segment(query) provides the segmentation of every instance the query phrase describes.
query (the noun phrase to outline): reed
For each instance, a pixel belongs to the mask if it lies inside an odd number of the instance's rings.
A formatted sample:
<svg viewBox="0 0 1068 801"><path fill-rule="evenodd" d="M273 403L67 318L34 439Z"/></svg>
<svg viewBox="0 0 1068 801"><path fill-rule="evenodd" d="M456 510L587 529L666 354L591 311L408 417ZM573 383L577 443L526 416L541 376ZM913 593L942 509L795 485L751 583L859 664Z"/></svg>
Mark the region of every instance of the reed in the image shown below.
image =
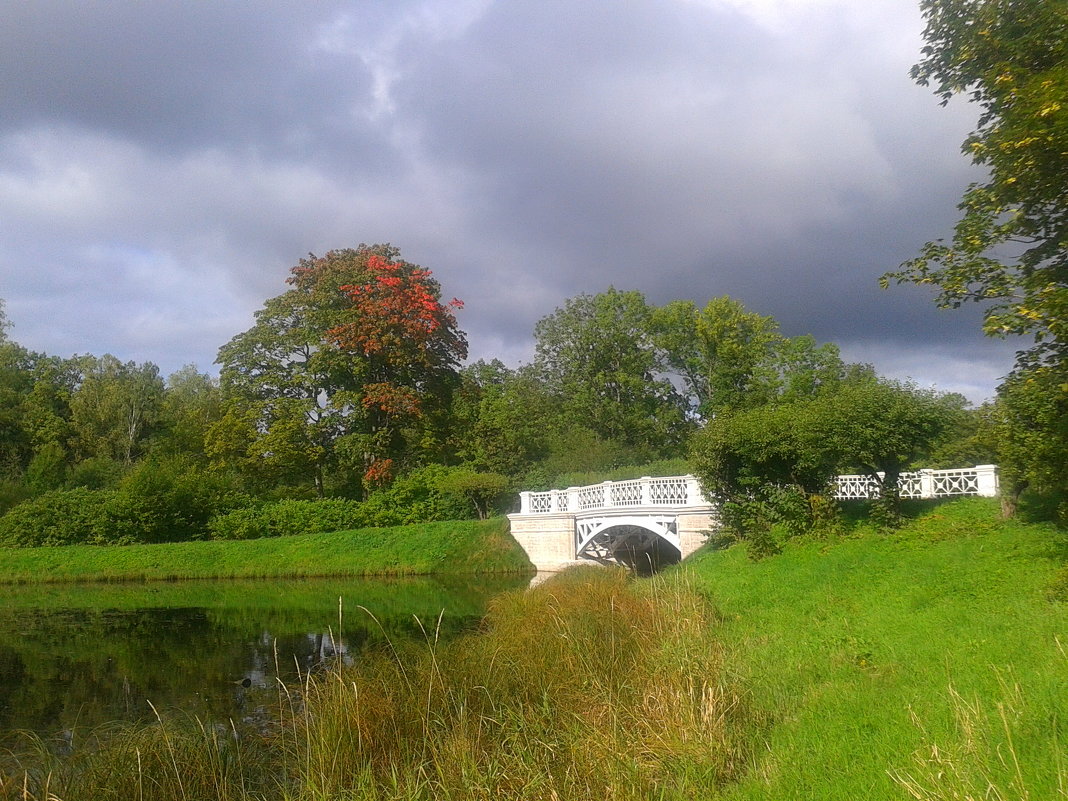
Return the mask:
<svg viewBox="0 0 1068 801"><path fill-rule="evenodd" d="M683 580L637 583L621 571L593 568L572 571L527 592L504 593L494 601L479 633L446 642L437 639L435 620L426 625L424 643L402 647L385 639L348 666L339 663L278 689L277 726L258 731L162 717L154 724L102 730L61 758L40 741L5 774L0 798L22 801L96 801L100 799L325 801L329 799L637 799L705 796L737 775L746 761L739 735L746 720L738 691L724 680L712 611Z"/></svg>

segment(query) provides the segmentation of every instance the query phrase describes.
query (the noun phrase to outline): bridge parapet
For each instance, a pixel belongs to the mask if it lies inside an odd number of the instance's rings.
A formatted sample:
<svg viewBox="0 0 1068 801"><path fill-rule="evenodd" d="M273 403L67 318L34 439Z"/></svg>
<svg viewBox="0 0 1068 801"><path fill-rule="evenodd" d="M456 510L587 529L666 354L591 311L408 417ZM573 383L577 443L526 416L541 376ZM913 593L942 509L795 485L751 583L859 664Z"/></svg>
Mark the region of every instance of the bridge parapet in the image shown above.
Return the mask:
<svg viewBox="0 0 1068 801"><path fill-rule="evenodd" d="M521 491L520 512L508 515L513 535L539 570L556 570L582 559L613 560L620 551L644 547L659 538L676 550L679 558L684 558L699 547L707 534L719 525L716 507L702 493L699 481L692 475L665 477L647 477L544 492ZM995 496L998 492L997 466L981 465L975 467L947 470L922 470L900 475L901 496L907 498L931 498L966 495ZM836 478L835 497L840 500L873 498L879 494L879 482L869 475L843 475Z"/></svg>
<svg viewBox="0 0 1068 801"><path fill-rule="evenodd" d="M606 481L599 484L540 492L520 492L520 515L569 513L575 514L621 510L710 507L711 503L703 494L698 479L691 475L666 477L651 477L622 481ZM996 465L979 465L974 467L942 470L927 469L903 473L900 477L900 493L903 498L933 498L960 495L996 496L998 492L998 474ZM849 474L836 477L835 498L841 500L874 498L879 494L879 483L871 476L864 474Z"/></svg>
<svg viewBox="0 0 1068 801"><path fill-rule="evenodd" d="M593 485L541 492L520 492L520 515L536 514L578 513L622 510L700 507L709 505L702 492L698 480L692 475L667 477L651 477L622 481L608 481Z"/></svg>

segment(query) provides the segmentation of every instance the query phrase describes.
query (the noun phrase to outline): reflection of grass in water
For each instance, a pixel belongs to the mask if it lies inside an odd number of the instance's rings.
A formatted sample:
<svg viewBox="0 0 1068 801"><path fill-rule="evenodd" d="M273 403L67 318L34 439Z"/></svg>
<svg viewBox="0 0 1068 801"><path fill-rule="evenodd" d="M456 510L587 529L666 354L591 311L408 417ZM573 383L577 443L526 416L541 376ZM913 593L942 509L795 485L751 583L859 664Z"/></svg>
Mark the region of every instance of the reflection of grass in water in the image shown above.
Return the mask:
<svg viewBox="0 0 1068 801"><path fill-rule="evenodd" d="M323 675L305 675L299 683L279 689L282 725L234 733L185 720L119 730L61 760L41 746L21 763L28 773L9 774L10 798L25 801L94 801L119 798L320 801L331 799L605 799L691 798L732 778L743 762L735 743L742 706L721 673L708 607L679 583L636 584L616 571L588 570L545 583L531 592L505 594L494 603L481 632L452 642L436 642L432 626L422 646L394 643L366 654L351 669L339 666Z"/></svg>
<svg viewBox="0 0 1068 801"><path fill-rule="evenodd" d="M434 622L442 612L442 632L450 637L477 625L489 597L524 580L516 577L492 577L472 587L426 578L387 580L223 581L104 585L41 585L5 588L12 608L0 609L0 739L7 740L2 730L14 725L49 731L114 719L138 720L149 715L145 698L167 708L176 704L213 718L236 714L236 706L255 705L249 693L235 693L231 682L272 661L272 639L283 656L282 675L292 675L295 656L306 666L316 650L314 636L338 635L338 598L344 598L344 639L353 654L387 635L397 640L422 636L415 618ZM381 624L372 621L359 607L371 609Z"/></svg>

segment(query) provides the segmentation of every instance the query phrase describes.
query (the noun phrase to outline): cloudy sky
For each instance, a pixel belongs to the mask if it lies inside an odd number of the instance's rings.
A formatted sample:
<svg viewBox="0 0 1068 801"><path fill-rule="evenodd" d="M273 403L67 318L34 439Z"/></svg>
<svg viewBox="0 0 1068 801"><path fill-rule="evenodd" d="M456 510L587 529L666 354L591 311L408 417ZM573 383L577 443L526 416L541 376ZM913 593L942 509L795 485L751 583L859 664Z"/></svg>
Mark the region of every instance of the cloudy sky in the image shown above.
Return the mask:
<svg viewBox="0 0 1068 801"><path fill-rule="evenodd" d="M0 288L17 342L58 356L88 352L156 362L166 374L189 362L210 370L218 347L249 326L262 301L283 291L287 271L303 254L390 241L467 303L460 319L475 358L499 357L511 366L531 358L533 324L573 294L638 288L654 303L727 294L780 321L784 332L837 342L848 359L873 362L881 372L983 399L1011 365L1013 345L981 337L976 311L939 311L919 287L879 290L877 277L951 229L962 188L979 176L958 151L977 114L965 102L945 108L907 76L921 45L922 21L914 0L336 0L245 3L108 0L0 0Z"/></svg>

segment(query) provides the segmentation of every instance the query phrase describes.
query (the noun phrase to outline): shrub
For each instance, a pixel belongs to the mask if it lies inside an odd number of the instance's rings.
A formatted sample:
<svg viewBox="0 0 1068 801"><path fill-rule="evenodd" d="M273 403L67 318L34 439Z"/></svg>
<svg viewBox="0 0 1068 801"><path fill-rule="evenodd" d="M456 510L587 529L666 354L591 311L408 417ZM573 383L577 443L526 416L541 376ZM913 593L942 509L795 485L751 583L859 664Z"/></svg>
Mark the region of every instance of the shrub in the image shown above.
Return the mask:
<svg viewBox="0 0 1068 801"><path fill-rule="evenodd" d="M373 493L364 504L368 525L383 526L451 520L467 519L473 516L474 511L469 500L450 489L448 485L451 476L459 472L470 472L460 468L452 468L432 464L416 469L394 481L391 486Z"/></svg>
<svg viewBox="0 0 1068 801"><path fill-rule="evenodd" d="M266 504L258 507L239 508L213 518L208 525L211 538L222 540L241 540L336 531L363 527L369 524L360 502L344 499L298 500L289 499Z"/></svg>
<svg viewBox="0 0 1068 801"><path fill-rule="evenodd" d="M137 465L120 483L118 491L107 505L107 511L118 535L123 541L144 542L171 542L207 538L209 521L216 515L249 504L249 498L237 489L228 474L204 469L186 456L161 456L149 459Z"/></svg>
<svg viewBox="0 0 1068 801"><path fill-rule="evenodd" d="M91 457L80 462L73 466L68 477L68 485L73 488L83 487L89 489L105 489L110 488L118 484L124 472L124 466L109 457Z"/></svg>
<svg viewBox="0 0 1068 801"><path fill-rule="evenodd" d="M439 486L444 493L464 498L480 519L485 519L491 515L501 513L501 505L510 494L511 483L507 476L495 473L478 472L461 469L455 469L441 479Z"/></svg>
<svg viewBox="0 0 1068 801"><path fill-rule="evenodd" d="M67 474L67 454L62 446L54 442L47 442L39 448L28 465L25 476L25 482L34 492L44 492L60 488L64 486Z"/></svg>
<svg viewBox="0 0 1068 801"><path fill-rule="evenodd" d="M107 506L114 498L115 493L78 488L70 490L57 490L45 493L18 505L0 519L0 545L20 547L53 545L119 543L133 540L123 540L121 535L116 536L111 528Z"/></svg>

